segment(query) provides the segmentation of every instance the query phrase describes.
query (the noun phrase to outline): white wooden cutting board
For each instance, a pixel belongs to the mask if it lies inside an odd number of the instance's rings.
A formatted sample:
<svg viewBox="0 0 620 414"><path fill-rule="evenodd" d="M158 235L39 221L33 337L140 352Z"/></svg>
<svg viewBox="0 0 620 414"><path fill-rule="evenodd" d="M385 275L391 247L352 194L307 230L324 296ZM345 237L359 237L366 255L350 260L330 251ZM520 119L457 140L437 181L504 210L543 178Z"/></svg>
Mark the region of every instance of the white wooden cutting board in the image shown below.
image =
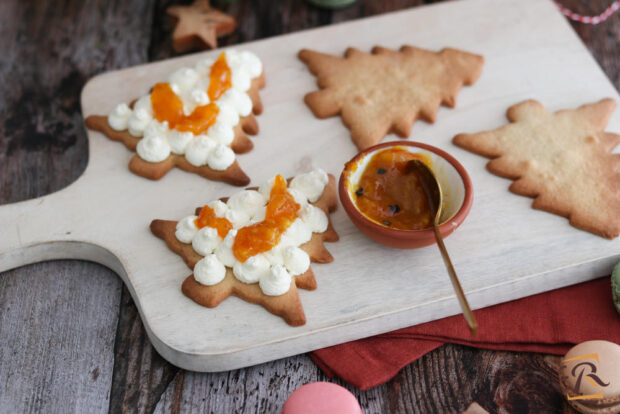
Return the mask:
<svg viewBox="0 0 620 414"><path fill-rule="evenodd" d="M253 151L237 158L255 185L277 173L290 176L319 166L337 176L356 150L339 118L316 120L302 101L304 94L315 89L315 78L295 56L304 47L339 55L350 45L368 51L374 44L394 48L406 44L436 50L449 46L484 55L486 60L482 76L474 86L462 89L455 109L440 109L435 126L417 121L409 138L439 146L454 155L468 169L475 186L474 207L462 227L447 239L447 246L472 307L479 308L607 275L620 254L620 239L609 241L571 227L565 218L530 209L531 199L508 193L509 181L492 175L485 170L487 160L451 145L451 138L458 133L492 129L504 124L506 107L532 97L553 110L570 108L608 96L620 101L618 93L550 0L464 0L406 11L249 43L238 47L254 51L263 61L268 83L262 94L266 111L258 118L261 130ZM316 292L300 291L307 318L306 326L294 328L259 307L231 297L214 309L202 308L181 294L181 282L191 273L181 259L150 233L148 226L153 218L178 219L192 212L196 206L239 190L227 184L212 182L176 169L156 183L134 175L126 168L132 153L122 145L89 130L89 164L83 176L64 190L38 199L0 207L0 271L38 261L60 258L75 258L96 261L114 269L126 283L140 311L151 340L158 351L173 364L195 371L218 371L251 365L456 314L460 311L436 246L410 251L388 249L367 239L353 226L340 206L333 219L342 240L327 245L336 260L330 264L313 266L319 284ZM92 79L82 91L83 115L106 114L117 104L140 96L175 69L220 52L212 51L103 74ZM608 131L620 132L620 109L610 120Z"/></svg>

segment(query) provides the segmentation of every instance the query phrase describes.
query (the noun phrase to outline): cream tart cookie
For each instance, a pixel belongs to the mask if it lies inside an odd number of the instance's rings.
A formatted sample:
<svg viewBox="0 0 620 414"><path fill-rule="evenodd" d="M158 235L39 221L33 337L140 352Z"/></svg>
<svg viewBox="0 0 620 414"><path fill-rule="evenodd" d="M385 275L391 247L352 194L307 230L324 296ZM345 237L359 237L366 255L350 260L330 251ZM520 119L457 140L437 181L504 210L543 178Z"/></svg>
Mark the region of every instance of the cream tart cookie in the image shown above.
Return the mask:
<svg viewBox="0 0 620 414"><path fill-rule="evenodd" d="M270 312L281 317L292 326L304 325L307 320L296 288L312 290L316 288L316 281L310 263L327 263L334 260L323 244L339 240L329 216L336 208L336 184L333 176L318 169L295 177L288 182L279 174L258 188L244 190L229 197L213 201L196 211L196 215L190 215L178 221L154 220L150 227L154 235L163 239L171 250L181 256L193 273L182 284L183 293L198 304L212 308L231 295L262 306Z"/></svg>
<svg viewBox="0 0 620 414"><path fill-rule="evenodd" d="M241 186L248 184L250 180L240 167L235 155L250 151L254 146L248 135L258 134L258 125L254 115L262 113L262 104L258 92L265 84L262 62L256 55L248 51L226 50L215 60L208 58L198 61L194 67L183 67L172 73L166 82L156 83L148 93L130 104L120 103L107 116L91 115L86 120L87 127L101 132L111 139L124 143L127 148L136 152L129 165L130 171L150 179L159 179L175 166L213 180L222 181Z"/></svg>

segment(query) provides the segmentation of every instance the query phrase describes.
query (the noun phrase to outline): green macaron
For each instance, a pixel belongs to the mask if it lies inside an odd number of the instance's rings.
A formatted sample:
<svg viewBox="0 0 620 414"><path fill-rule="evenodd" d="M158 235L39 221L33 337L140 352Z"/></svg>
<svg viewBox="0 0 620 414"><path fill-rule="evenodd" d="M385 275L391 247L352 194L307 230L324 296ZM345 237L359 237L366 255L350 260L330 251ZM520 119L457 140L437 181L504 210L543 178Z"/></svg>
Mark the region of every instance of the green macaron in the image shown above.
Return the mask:
<svg viewBox="0 0 620 414"><path fill-rule="evenodd" d="M342 8L352 4L357 0L306 0L310 3L321 8L336 9Z"/></svg>
<svg viewBox="0 0 620 414"><path fill-rule="evenodd" d="M620 262L614 268L611 279L612 287L612 295L616 309L620 314Z"/></svg>

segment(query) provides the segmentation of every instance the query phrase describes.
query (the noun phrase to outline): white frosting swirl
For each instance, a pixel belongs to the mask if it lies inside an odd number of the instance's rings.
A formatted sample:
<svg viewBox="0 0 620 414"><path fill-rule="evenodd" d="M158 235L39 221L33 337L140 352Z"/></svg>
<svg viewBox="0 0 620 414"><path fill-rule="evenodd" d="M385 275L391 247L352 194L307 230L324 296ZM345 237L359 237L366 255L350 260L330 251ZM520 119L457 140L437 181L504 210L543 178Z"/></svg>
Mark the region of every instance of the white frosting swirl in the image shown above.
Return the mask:
<svg viewBox="0 0 620 414"><path fill-rule="evenodd" d="M329 179L327 173L321 169L316 169L308 173L299 175L293 178L289 186L291 189L295 189L301 191L305 195L309 202L314 202L318 200L322 194L326 185L327 185Z"/></svg>
<svg viewBox="0 0 620 414"><path fill-rule="evenodd" d="M270 271L270 262L262 255L259 254L248 258L244 263L238 261L234 264L233 271L236 278L242 282L248 284L258 282L261 278L266 276Z"/></svg>
<svg viewBox="0 0 620 414"><path fill-rule="evenodd" d="M241 54L235 50L228 50L225 55L227 64L231 71L231 83L233 88L243 92L247 91L251 85L251 80L249 72L245 67L245 63Z"/></svg>
<svg viewBox="0 0 620 414"><path fill-rule="evenodd" d="M298 217L284 232L281 237L280 244L284 246L289 245L297 246L305 243L310 240L312 236L312 232L310 228Z"/></svg>
<svg viewBox="0 0 620 414"><path fill-rule="evenodd" d="M300 205L300 209L301 208L308 204L307 199L304 193L297 189L291 188L287 188L288 193L292 195L296 203Z"/></svg>
<svg viewBox="0 0 620 414"><path fill-rule="evenodd" d="M237 210L246 213L249 217L253 217L260 209L266 205L267 201L258 191L252 190L243 190L233 195L228 199L227 203L228 209Z"/></svg>
<svg viewBox="0 0 620 414"><path fill-rule="evenodd" d="M219 100L215 102L219 109L217 116L217 121L229 126L233 127L239 123L239 114L233 106Z"/></svg>
<svg viewBox="0 0 620 414"><path fill-rule="evenodd" d="M171 149L167 139L163 136L152 135L143 138L138 142L136 150L137 153L143 160L154 163L164 161L170 155Z"/></svg>
<svg viewBox="0 0 620 414"><path fill-rule="evenodd" d="M275 246L270 250L264 253L263 254L265 258L269 261L271 265L284 265L284 248L280 243Z"/></svg>
<svg viewBox="0 0 620 414"><path fill-rule="evenodd" d="M171 130L168 135L168 139L172 152L176 154L184 154L188 145L192 140L194 136L190 131L182 132L175 130Z"/></svg>
<svg viewBox="0 0 620 414"><path fill-rule="evenodd" d="M216 145L212 152L208 156L207 162L210 169L221 171L225 170L233 164L235 160L235 154L231 148L221 144L216 144ZM214 142L213 140L210 141Z"/></svg>
<svg viewBox="0 0 620 414"><path fill-rule="evenodd" d="M308 204L301 209L300 219L307 225L312 232L316 233L320 233L324 232L327 228L329 223L327 215L325 214L323 210L315 206Z"/></svg>
<svg viewBox="0 0 620 414"><path fill-rule="evenodd" d="M234 228L239 228L247 224L250 220L250 216L244 212L239 210L231 209L229 208L225 213L225 218L232 224Z"/></svg>
<svg viewBox="0 0 620 414"><path fill-rule="evenodd" d="M184 67L177 70L170 75L169 80L170 85L173 90L177 89L179 92L174 93L182 93L190 90L195 86L199 79L199 74L193 69L188 67Z"/></svg>
<svg viewBox="0 0 620 414"><path fill-rule="evenodd" d="M208 129L207 133L214 141L223 145L229 146L233 142L235 135L234 128L227 124L217 121Z"/></svg>
<svg viewBox="0 0 620 414"><path fill-rule="evenodd" d="M283 255L284 263L289 273L293 276L297 276L306 272L310 266L310 258L308 254L303 250L298 247L293 246L289 246L284 249Z"/></svg>
<svg viewBox="0 0 620 414"><path fill-rule="evenodd" d="M227 210L228 212L228 207L226 203L225 203L220 200L215 200L208 204L208 205L214 212L216 217L223 218L225 217Z"/></svg>
<svg viewBox="0 0 620 414"><path fill-rule="evenodd" d="M249 115L252 111L253 103L248 94L242 92L234 88L230 88L221 96L218 102L231 106L238 112L240 116L244 117Z"/></svg>
<svg viewBox="0 0 620 414"><path fill-rule="evenodd" d="M153 120L152 116L146 109L142 108L134 108L132 113L128 120L128 131L132 136L141 137L148 124Z"/></svg>
<svg viewBox="0 0 620 414"><path fill-rule="evenodd" d="M197 83L194 89L195 89L207 92L209 88L210 80L209 74L205 75L207 76L202 76ZM210 102L210 97L209 100Z"/></svg>
<svg viewBox="0 0 620 414"><path fill-rule="evenodd" d="M246 92L250 89L252 80L247 72L242 70L232 70L231 77L231 81L232 87L242 92Z"/></svg>
<svg viewBox="0 0 620 414"><path fill-rule="evenodd" d="M198 229L195 224L196 216L187 216L179 221L176 226L175 235L177 239L183 243L191 243L193 238L198 231Z"/></svg>
<svg viewBox="0 0 620 414"><path fill-rule="evenodd" d="M263 66L261 60L253 53L249 51L243 51L239 53L245 69L252 78L257 78L262 74L263 70Z"/></svg>
<svg viewBox="0 0 620 414"><path fill-rule="evenodd" d="M195 105L203 106L208 104L210 101L206 91L206 89L200 89L196 88L190 92L190 94L192 101Z"/></svg>
<svg viewBox="0 0 620 414"><path fill-rule="evenodd" d="M197 62L196 66L195 64L195 69L199 74L203 76L207 76L207 80L208 79L208 75L210 75L210 71L212 66L215 62L215 59L211 58L206 58Z"/></svg>
<svg viewBox="0 0 620 414"><path fill-rule="evenodd" d="M150 95L145 95L141 97L135 102L133 109L134 113L138 111L142 111L150 118L154 117L153 116L153 112Z"/></svg>
<svg viewBox="0 0 620 414"><path fill-rule="evenodd" d="M165 121L161 123L154 119L152 119L147 125L143 132L143 137L152 136L157 136L166 137L169 135L170 131L168 127L168 123L169 122Z"/></svg>
<svg viewBox="0 0 620 414"><path fill-rule="evenodd" d="M232 247L234 243L234 239L237 233L237 229L234 229L229 231L221 244L217 248L215 251L215 254L220 261L226 266L232 268L237 260L236 259L232 250Z"/></svg>
<svg viewBox="0 0 620 414"><path fill-rule="evenodd" d="M192 240L192 246L195 251L200 255L205 256L213 252L219 245L222 241L222 239L219 235L217 229L208 226L199 230L194 236Z"/></svg>
<svg viewBox="0 0 620 414"><path fill-rule="evenodd" d="M254 215L251 216L251 221L252 223L261 222L265 220L266 216L266 206L263 206L255 211Z"/></svg>
<svg viewBox="0 0 620 414"><path fill-rule="evenodd" d="M275 182L275 177L273 177L268 180L260 185L258 190L263 196L266 200L270 199L271 188L272 189Z"/></svg>
<svg viewBox="0 0 620 414"><path fill-rule="evenodd" d="M239 52L235 49L229 49L225 51L225 55L226 63L231 70L239 69L241 67L242 63L242 58Z"/></svg>
<svg viewBox="0 0 620 414"><path fill-rule="evenodd" d="M214 254L207 254L204 258L197 262L194 268L194 279L201 284L209 286L214 285L222 281L226 274L226 268L217 258Z"/></svg>
<svg viewBox="0 0 620 414"><path fill-rule="evenodd" d="M258 282L263 293L269 296L279 296L289 291L292 280L292 277L284 267L280 265L277 265L272 267L270 272L261 278Z"/></svg>
<svg viewBox="0 0 620 414"><path fill-rule="evenodd" d="M208 159L210 155L216 146L215 142L207 136L201 135L190 141L186 147L185 152L185 156L189 163L197 167L207 164Z"/></svg>
<svg viewBox="0 0 620 414"><path fill-rule="evenodd" d="M128 123L129 119L132 114L132 111L127 104L123 103L118 104L108 116L108 123L113 130L120 131L128 129Z"/></svg>

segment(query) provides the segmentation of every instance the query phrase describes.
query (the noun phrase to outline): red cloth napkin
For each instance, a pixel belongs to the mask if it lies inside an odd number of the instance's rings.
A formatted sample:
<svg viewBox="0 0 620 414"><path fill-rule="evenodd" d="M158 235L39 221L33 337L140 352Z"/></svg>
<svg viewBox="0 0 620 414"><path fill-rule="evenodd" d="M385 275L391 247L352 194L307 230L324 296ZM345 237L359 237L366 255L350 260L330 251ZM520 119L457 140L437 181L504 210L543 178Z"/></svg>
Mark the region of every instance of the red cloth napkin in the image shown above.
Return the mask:
<svg viewBox="0 0 620 414"><path fill-rule="evenodd" d="M474 311L480 328L477 337L473 339L462 316L458 315L368 338L314 351L310 355L316 364L330 377L336 376L363 390L382 384L397 374L400 369L434 349L448 342L488 349L536 352L563 355L574 345L588 340L603 339L620 344L620 315L616 312L611 295L611 278L607 277Z"/></svg>

